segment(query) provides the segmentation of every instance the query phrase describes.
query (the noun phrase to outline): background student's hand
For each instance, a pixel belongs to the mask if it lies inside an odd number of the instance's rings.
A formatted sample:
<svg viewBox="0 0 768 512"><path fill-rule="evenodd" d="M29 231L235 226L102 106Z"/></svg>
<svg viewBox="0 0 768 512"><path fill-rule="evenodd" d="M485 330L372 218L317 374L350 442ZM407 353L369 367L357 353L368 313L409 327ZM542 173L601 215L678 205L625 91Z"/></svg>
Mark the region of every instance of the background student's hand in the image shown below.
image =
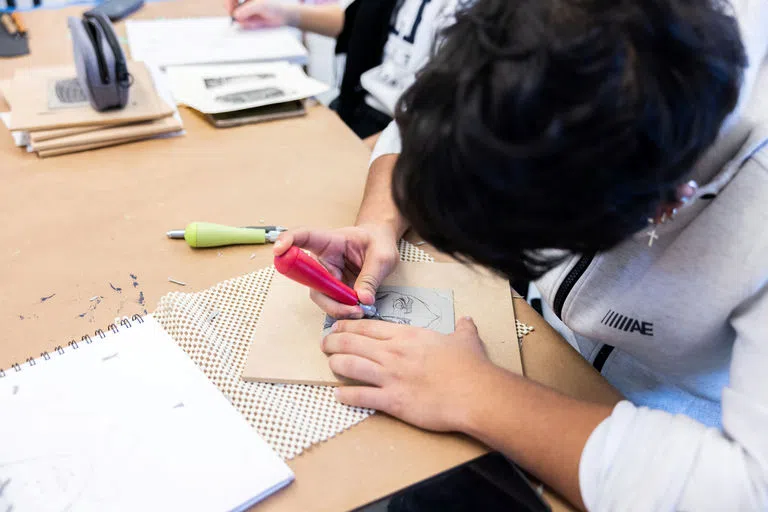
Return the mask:
<svg viewBox="0 0 768 512"><path fill-rule="evenodd" d="M237 0L227 0L230 13L243 28L250 29L277 27L287 25L295 26L297 22L298 11L273 0L250 0L238 7Z"/></svg>
<svg viewBox="0 0 768 512"><path fill-rule="evenodd" d="M439 431L461 431L474 405L487 395L493 377L503 370L491 363L473 321L469 318L460 318L452 335L445 335L429 330L375 320L340 321L335 323L332 332L322 340L322 348L329 356L330 369L340 375L372 386L344 386L336 390L338 400L349 405L377 409L422 428Z"/></svg>
<svg viewBox="0 0 768 512"><path fill-rule="evenodd" d="M336 277L350 284L354 283L354 288L362 304L371 305L375 302L375 292L384 279L391 273L399 259L397 247L397 236L390 230L382 226L374 225L363 225L332 230L313 230L299 229L283 233L274 245L274 255L281 255L293 245L309 250ZM321 309L334 318L363 318L361 307L344 305L314 290L309 293L312 299Z"/></svg>

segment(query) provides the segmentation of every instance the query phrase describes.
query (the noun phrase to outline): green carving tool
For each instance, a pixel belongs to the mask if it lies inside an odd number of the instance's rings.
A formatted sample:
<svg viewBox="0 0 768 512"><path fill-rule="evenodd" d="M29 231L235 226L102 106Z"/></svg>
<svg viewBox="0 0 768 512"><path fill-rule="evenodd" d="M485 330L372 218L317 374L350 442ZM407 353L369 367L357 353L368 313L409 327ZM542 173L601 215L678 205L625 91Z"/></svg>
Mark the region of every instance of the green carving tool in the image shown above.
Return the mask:
<svg viewBox="0 0 768 512"><path fill-rule="evenodd" d="M274 243L282 231L286 231L286 228L275 226L260 226L234 227L204 222L192 222L183 230L174 230L166 232L168 237L174 239L184 239L192 248L214 247L243 244L257 244Z"/></svg>

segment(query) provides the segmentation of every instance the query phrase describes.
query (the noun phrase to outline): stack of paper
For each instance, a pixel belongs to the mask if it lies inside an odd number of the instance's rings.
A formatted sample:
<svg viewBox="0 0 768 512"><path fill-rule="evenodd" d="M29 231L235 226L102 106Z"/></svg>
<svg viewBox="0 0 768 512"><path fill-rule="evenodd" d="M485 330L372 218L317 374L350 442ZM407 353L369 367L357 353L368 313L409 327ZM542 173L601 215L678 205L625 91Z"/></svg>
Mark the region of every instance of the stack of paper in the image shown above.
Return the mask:
<svg viewBox="0 0 768 512"><path fill-rule="evenodd" d="M176 101L209 116L212 121L217 114L245 112L255 118L260 112L264 116L274 115L275 110L267 108L277 105L297 104L296 113L304 113L302 100L314 96L327 90L328 86L307 76L299 66L284 61L264 64L214 65L173 67L167 69L169 83ZM290 113L291 109L285 109L283 113Z"/></svg>
<svg viewBox="0 0 768 512"><path fill-rule="evenodd" d="M131 54L134 59L150 62L167 71L176 102L197 110L216 126L223 127L305 114L304 100L328 90L327 85L307 77L300 65L307 62L307 50L301 43L297 29L283 27L271 29L249 30L241 28L227 17L203 17L197 18L126 21L126 27Z"/></svg>
<svg viewBox="0 0 768 512"><path fill-rule="evenodd" d="M11 108L11 112L2 115L2 120L11 131L16 143L41 157L48 157L159 137L165 137L183 134L183 125L170 92L163 82L164 78L158 71L140 62L129 62L128 66L133 80L130 90L129 102L123 109L97 113L91 106L76 79L75 69L71 66L18 70L11 81L0 83L0 91Z"/></svg>

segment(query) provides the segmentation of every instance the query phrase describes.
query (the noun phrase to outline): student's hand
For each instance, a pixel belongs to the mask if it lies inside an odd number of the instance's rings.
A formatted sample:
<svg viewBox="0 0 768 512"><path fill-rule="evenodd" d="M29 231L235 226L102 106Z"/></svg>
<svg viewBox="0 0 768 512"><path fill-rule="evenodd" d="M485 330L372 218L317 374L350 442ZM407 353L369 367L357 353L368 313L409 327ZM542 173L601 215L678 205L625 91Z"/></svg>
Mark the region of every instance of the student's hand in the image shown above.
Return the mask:
<svg viewBox="0 0 768 512"><path fill-rule="evenodd" d="M438 431L462 431L472 406L488 393L488 380L503 370L491 363L473 321L465 317L457 322L455 332L450 335L443 335L430 330L374 320L339 321L334 324L332 332L322 340L322 348L329 356L330 369L340 375L371 386L344 386L336 390L338 400L345 404L376 409L422 428Z"/></svg>
<svg viewBox="0 0 768 512"><path fill-rule="evenodd" d="M391 273L399 259L396 234L381 225L363 225L332 230L313 230L299 229L283 233L274 244L274 255L281 255L294 245L312 252L325 267L336 277L348 283L353 283L359 299L363 304L370 305L374 304L376 291L384 279ZM314 290L309 293L312 299L321 309L334 318L363 318L361 307L344 305Z"/></svg>
<svg viewBox="0 0 768 512"><path fill-rule="evenodd" d="M238 7L237 0L227 0L230 13L234 18L243 28L250 29L277 27L287 25L295 26L297 22L298 11L273 0L250 0Z"/></svg>

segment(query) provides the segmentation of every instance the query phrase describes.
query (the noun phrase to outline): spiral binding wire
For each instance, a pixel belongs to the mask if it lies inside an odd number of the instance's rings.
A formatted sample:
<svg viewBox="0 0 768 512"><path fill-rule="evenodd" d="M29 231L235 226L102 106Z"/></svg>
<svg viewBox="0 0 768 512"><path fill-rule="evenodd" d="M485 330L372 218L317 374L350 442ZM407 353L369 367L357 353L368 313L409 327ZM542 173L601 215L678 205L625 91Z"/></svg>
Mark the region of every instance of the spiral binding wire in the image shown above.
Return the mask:
<svg viewBox="0 0 768 512"><path fill-rule="evenodd" d="M131 321L139 324L145 323L142 315L136 313L130 318L126 317L122 318L119 322L113 323L108 325L105 330L97 329L94 333L93 337L88 334L83 335L78 342L74 338L67 343L66 347L72 350L78 350L82 342L88 345L100 339L105 339L107 335L106 331L115 334L119 334L121 328L131 329L132 325ZM16 362L6 369L0 369L0 378L5 377L7 372L13 371L17 373L22 371L26 367L33 367L37 365L40 360L45 361L51 360L52 356L49 351L43 351L38 358L30 357L26 358L23 363ZM67 351L64 346L58 345L51 351L58 356L64 355Z"/></svg>

